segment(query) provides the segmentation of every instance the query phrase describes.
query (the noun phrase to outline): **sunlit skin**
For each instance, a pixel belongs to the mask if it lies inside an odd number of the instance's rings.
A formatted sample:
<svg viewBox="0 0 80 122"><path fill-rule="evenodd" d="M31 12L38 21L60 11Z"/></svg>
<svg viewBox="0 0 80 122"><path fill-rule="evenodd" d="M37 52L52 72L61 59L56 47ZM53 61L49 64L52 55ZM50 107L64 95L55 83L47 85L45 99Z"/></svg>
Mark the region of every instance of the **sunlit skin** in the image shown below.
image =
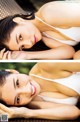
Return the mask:
<svg viewBox="0 0 80 122"><path fill-rule="evenodd" d="M29 103L40 91L40 87L39 84L38 84L27 75L23 74L13 74L9 75L7 78L6 76L6 81L4 86L0 88L3 90L1 90L2 92L2 98L7 104L12 105L16 105L14 106L18 105L17 106L21 105L25 105Z"/></svg>
<svg viewBox="0 0 80 122"><path fill-rule="evenodd" d="M8 42L6 44L9 48L11 50L17 50L28 49L32 47L34 45L39 41L41 40L41 34L38 28L31 22L20 18L21 19L20 22L17 22L18 25L16 26L10 34L10 38Z"/></svg>
<svg viewBox="0 0 80 122"><path fill-rule="evenodd" d="M80 8L79 3L67 2L68 1L64 2L59 1L55 2L51 2L47 3L40 8L35 14L35 18L31 20L27 20L23 19L20 17L16 17L12 20L19 25L15 27L9 35L11 37L5 40L5 44L10 50L5 53L5 49L1 50L0 53L0 59L4 59L2 60L9 59L15 59L17 60L22 59L26 60L37 59L41 60L45 59L54 60L54 59L58 60L65 59L69 59L73 58L75 51L72 45L73 45L74 40L76 41L78 41L67 34L63 34L63 33L56 30L57 28L68 29L72 27L80 27L80 13L79 15ZM41 41L40 40L50 49L38 51L20 51L23 49L29 49L39 41ZM71 41L72 44L69 44L65 43L65 39L66 41L71 40ZM47 35L44 34L46 33ZM58 41L61 40L63 41ZM43 46L42 44L41 46Z"/></svg>
<svg viewBox="0 0 80 122"><path fill-rule="evenodd" d="M0 100L1 99L5 102L10 105L12 105L12 107L7 107L7 106L0 103L0 114L8 114L8 117L11 118L21 117L28 118L40 118L44 119L61 120L71 120L76 118L80 116L80 111L78 107L72 103L70 104L66 103L65 105L65 102L63 103L52 102L44 100L40 97L40 95L46 97L63 99L72 97L78 97L80 96L78 92L75 92L77 91L73 89L60 84L55 82L51 82L47 80L39 78L40 77L34 77L34 73L36 75L44 78L57 79L69 77L70 75L74 75L72 73L80 72L80 63L64 62L66 63L48 63L44 62L43 64L42 62L35 65L34 66L29 73L29 76L15 72L14 70L5 70L10 72L13 73L6 77L5 82L0 88L0 94L1 94L2 91L2 97L0 96ZM22 105L26 105L25 107ZM73 102L72 100L69 101ZM78 88L80 87L75 87ZM15 100L15 105L14 103ZM76 78L77 80L77 77Z"/></svg>

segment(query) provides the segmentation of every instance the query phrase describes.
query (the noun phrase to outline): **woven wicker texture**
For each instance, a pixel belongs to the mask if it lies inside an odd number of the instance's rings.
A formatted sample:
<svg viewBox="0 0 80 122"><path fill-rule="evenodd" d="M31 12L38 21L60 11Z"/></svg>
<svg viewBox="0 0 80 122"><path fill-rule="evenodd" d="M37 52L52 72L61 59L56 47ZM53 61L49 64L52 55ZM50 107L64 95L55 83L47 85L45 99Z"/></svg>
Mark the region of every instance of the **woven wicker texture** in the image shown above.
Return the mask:
<svg viewBox="0 0 80 122"><path fill-rule="evenodd" d="M60 120L62 121L58 120L49 120L37 119L12 119L14 120L9 120L9 122L80 122L79 118L78 120Z"/></svg>
<svg viewBox="0 0 80 122"><path fill-rule="evenodd" d="M15 1L16 0L0 0L0 19L6 16L11 14L22 13L27 13L23 10L22 9Z"/></svg>

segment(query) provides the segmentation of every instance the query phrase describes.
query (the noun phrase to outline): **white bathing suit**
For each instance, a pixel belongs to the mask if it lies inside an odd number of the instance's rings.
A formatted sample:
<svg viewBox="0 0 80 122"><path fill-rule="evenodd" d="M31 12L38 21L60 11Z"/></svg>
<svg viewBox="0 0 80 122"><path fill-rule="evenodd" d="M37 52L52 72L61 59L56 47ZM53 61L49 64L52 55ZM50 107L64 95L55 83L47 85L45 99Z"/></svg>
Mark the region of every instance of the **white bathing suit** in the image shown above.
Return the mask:
<svg viewBox="0 0 80 122"><path fill-rule="evenodd" d="M80 41L80 27L72 27L64 29L62 28L54 27L51 25L47 23L41 19L39 17L35 16L38 20L42 22L46 25L47 25L52 28L64 35L72 39L73 40L62 40L52 37L48 34L45 32L43 32L44 35L52 39L59 41L59 42L67 44L73 46L77 45Z"/></svg>
<svg viewBox="0 0 80 122"><path fill-rule="evenodd" d="M30 74L30 75L41 79L50 81L51 82L55 82L65 86L75 91L79 94L80 94L80 72L75 72L77 73L74 73L71 75L65 78L55 79L51 79L40 76L34 74ZM70 97L62 99L60 98L52 98L40 95L39 95L43 100L53 102L59 103L68 104L76 105L78 101L78 98L80 97Z"/></svg>

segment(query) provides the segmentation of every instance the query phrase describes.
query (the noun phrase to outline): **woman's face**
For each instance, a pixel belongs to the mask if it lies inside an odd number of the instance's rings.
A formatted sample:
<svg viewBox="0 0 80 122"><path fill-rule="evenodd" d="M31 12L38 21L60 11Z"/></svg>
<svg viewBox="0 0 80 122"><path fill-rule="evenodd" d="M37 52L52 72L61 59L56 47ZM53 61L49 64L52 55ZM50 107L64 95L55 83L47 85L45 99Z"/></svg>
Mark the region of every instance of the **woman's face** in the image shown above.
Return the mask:
<svg viewBox="0 0 80 122"><path fill-rule="evenodd" d="M35 96L39 94L40 90L40 86L33 80L27 75L23 74L13 74L9 75L7 78L6 76L6 81L4 85L4 86L1 87L2 99L5 103L6 101L6 104L15 106L24 105L28 104Z"/></svg>
<svg viewBox="0 0 80 122"><path fill-rule="evenodd" d="M30 21L26 20L27 21L22 20L24 21L20 23L21 22L17 22L18 25L14 28L10 35L10 39L9 40L6 44L9 48L11 50L17 50L28 49L32 47L34 45L39 41L41 40L41 34L37 27Z"/></svg>

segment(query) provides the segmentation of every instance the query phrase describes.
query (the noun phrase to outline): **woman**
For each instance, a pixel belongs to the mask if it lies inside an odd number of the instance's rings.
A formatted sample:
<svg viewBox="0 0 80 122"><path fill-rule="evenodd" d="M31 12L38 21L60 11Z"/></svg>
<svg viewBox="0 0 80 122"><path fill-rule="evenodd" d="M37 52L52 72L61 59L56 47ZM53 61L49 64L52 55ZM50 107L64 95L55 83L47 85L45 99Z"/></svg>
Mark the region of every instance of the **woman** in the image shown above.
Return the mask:
<svg viewBox="0 0 80 122"><path fill-rule="evenodd" d="M80 112L79 108L76 107L80 94L80 63L37 63L31 70L28 76L24 74L18 73L17 71L11 70L13 71L10 70L0 73L0 100L4 102L8 105L15 106L10 108L9 108L1 104L0 105L0 113L3 114L7 113L10 119L11 118L19 117L32 118L40 118L58 120L67 120L74 119L80 116ZM25 107L18 107L20 106L24 106L25 104Z"/></svg>
<svg viewBox="0 0 80 122"><path fill-rule="evenodd" d="M21 15L16 15L7 17L0 21L0 40L2 48L6 48L12 50L12 52L8 51L5 54L5 49L2 50L0 54L0 58L3 59L46 59L67 59L72 58L75 52L73 46L77 45L80 41L80 2L61 1L57 1L55 2L51 2L47 3L40 8L35 14ZM50 49L42 51L20 51L26 49L30 49L34 45L40 41L41 40L47 47L51 48Z"/></svg>

